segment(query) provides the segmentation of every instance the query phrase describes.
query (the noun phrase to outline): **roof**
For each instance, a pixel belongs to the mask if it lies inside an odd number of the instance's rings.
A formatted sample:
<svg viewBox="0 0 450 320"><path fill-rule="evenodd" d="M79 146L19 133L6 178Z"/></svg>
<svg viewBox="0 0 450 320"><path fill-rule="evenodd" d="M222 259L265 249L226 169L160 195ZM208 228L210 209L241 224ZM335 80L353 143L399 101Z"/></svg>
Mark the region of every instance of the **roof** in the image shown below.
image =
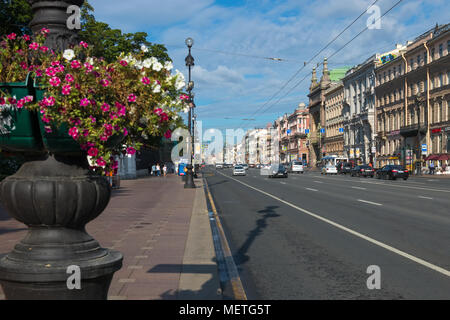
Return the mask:
<svg viewBox="0 0 450 320"><path fill-rule="evenodd" d="M350 69L352 68L348 66L344 66L346 67L336 68L334 69L329 72L331 81L334 82L338 81L345 77L346 72Z"/></svg>

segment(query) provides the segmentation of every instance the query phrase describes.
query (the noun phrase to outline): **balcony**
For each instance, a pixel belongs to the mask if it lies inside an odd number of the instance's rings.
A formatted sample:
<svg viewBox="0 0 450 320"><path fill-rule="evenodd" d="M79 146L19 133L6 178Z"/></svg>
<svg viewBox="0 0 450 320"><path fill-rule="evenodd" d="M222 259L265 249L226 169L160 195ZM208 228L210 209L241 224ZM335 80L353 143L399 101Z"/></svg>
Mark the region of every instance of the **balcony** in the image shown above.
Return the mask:
<svg viewBox="0 0 450 320"><path fill-rule="evenodd" d="M418 124L414 124L412 125L401 127L400 131L400 135L401 135L404 137L410 137L417 136L419 133L420 131L420 134L425 135L426 133L426 128L425 126L421 126Z"/></svg>

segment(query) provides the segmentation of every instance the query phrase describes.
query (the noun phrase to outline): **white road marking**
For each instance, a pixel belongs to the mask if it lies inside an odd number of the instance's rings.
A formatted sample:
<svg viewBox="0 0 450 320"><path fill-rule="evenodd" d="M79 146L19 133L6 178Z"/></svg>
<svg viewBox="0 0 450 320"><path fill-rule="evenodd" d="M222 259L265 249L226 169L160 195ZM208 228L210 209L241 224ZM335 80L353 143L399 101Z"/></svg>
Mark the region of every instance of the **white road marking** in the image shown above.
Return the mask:
<svg viewBox="0 0 450 320"><path fill-rule="evenodd" d="M422 199L426 199L433 200L433 198L424 196L417 196Z"/></svg>
<svg viewBox="0 0 450 320"><path fill-rule="evenodd" d="M238 180L228 176L221 174L254 190L266 195L295 209L315 218L358 237L374 244L399 255L403 257L444 275L450 277L450 271L407 253L396 248L383 243L379 241L360 233L319 215L297 206L293 204L264 191L256 188Z"/></svg>
<svg viewBox="0 0 450 320"><path fill-rule="evenodd" d="M367 188L357 187L353 187L355 186L351 187L351 188L361 190L367 190Z"/></svg>
<svg viewBox="0 0 450 320"><path fill-rule="evenodd" d="M357 201L366 203L379 206L382 206L382 204L377 203L369 201L358 199Z"/></svg>
<svg viewBox="0 0 450 320"><path fill-rule="evenodd" d="M318 190L310 188L305 188L308 190L312 191L317 192Z"/></svg>
<svg viewBox="0 0 450 320"><path fill-rule="evenodd" d="M282 184L286 185L286 183L284 182L279 182Z"/></svg>
<svg viewBox="0 0 450 320"><path fill-rule="evenodd" d="M315 181L313 182L320 183L324 183L320 181Z"/></svg>

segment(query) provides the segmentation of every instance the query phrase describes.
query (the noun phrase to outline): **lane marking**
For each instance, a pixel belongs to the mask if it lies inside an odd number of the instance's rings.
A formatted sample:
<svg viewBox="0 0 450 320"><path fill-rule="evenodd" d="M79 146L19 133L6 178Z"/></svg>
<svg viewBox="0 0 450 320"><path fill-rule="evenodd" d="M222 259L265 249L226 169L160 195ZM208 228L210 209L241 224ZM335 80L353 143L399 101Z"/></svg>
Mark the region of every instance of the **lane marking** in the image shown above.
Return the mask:
<svg viewBox="0 0 450 320"><path fill-rule="evenodd" d="M279 182L282 184L286 185L286 183L284 182Z"/></svg>
<svg viewBox="0 0 450 320"><path fill-rule="evenodd" d="M369 201L365 200L358 199L357 201L370 204L380 206L382 206L382 204Z"/></svg>
<svg viewBox="0 0 450 320"><path fill-rule="evenodd" d="M210 217L214 219L216 223L217 228L219 232L223 250L225 257L225 262L227 266L227 272L229 273L231 286L233 294L236 300L247 300L247 296L243 285L236 265L230 248L223 229L220 218L217 212L206 178L203 179L208 199L211 206L212 211ZM228 177L227 175L220 173L222 176ZM232 178L234 181L240 181L236 179Z"/></svg>
<svg viewBox="0 0 450 320"><path fill-rule="evenodd" d="M312 191L317 192L318 190L310 188L305 188L308 190Z"/></svg>
<svg viewBox="0 0 450 320"><path fill-rule="evenodd" d="M315 181L313 182L320 183L324 183L320 181Z"/></svg>
<svg viewBox="0 0 450 320"><path fill-rule="evenodd" d="M433 198L424 196L418 196L418 198L425 199L433 200Z"/></svg>
<svg viewBox="0 0 450 320"><path fill-rule="evenodd" d="M361 190L367 190L367 188L357 187L352 186L351 188Z"/></svg>
<svg viewBox="0 0 450 320"><path fill-rule="evenodd" d="M297 206L291 203L277 197L271 194L235 179L224 175L224 176L229 178L250 188L287 205L310 216L315 218L353 235L385 249L428 268L444 275L450 278L450 271L419 258L398 249L353 230L335 222L319 215Z"/></svg>

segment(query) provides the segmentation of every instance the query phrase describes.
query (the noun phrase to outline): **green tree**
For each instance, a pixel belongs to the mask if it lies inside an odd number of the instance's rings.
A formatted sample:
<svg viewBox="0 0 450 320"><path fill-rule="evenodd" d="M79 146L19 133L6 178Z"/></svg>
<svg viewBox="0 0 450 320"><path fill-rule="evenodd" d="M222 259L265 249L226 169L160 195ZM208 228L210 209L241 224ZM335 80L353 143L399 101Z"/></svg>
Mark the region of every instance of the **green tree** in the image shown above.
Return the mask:
<svg viewBox="0 0 450 320"><path fill-rule="evenodd" d="M24 34L24 33L29 34L32 33L28 26L32 18L32 11L30 6L26 0L0 0L0 35L11 34L9 33Z"/></svg>

